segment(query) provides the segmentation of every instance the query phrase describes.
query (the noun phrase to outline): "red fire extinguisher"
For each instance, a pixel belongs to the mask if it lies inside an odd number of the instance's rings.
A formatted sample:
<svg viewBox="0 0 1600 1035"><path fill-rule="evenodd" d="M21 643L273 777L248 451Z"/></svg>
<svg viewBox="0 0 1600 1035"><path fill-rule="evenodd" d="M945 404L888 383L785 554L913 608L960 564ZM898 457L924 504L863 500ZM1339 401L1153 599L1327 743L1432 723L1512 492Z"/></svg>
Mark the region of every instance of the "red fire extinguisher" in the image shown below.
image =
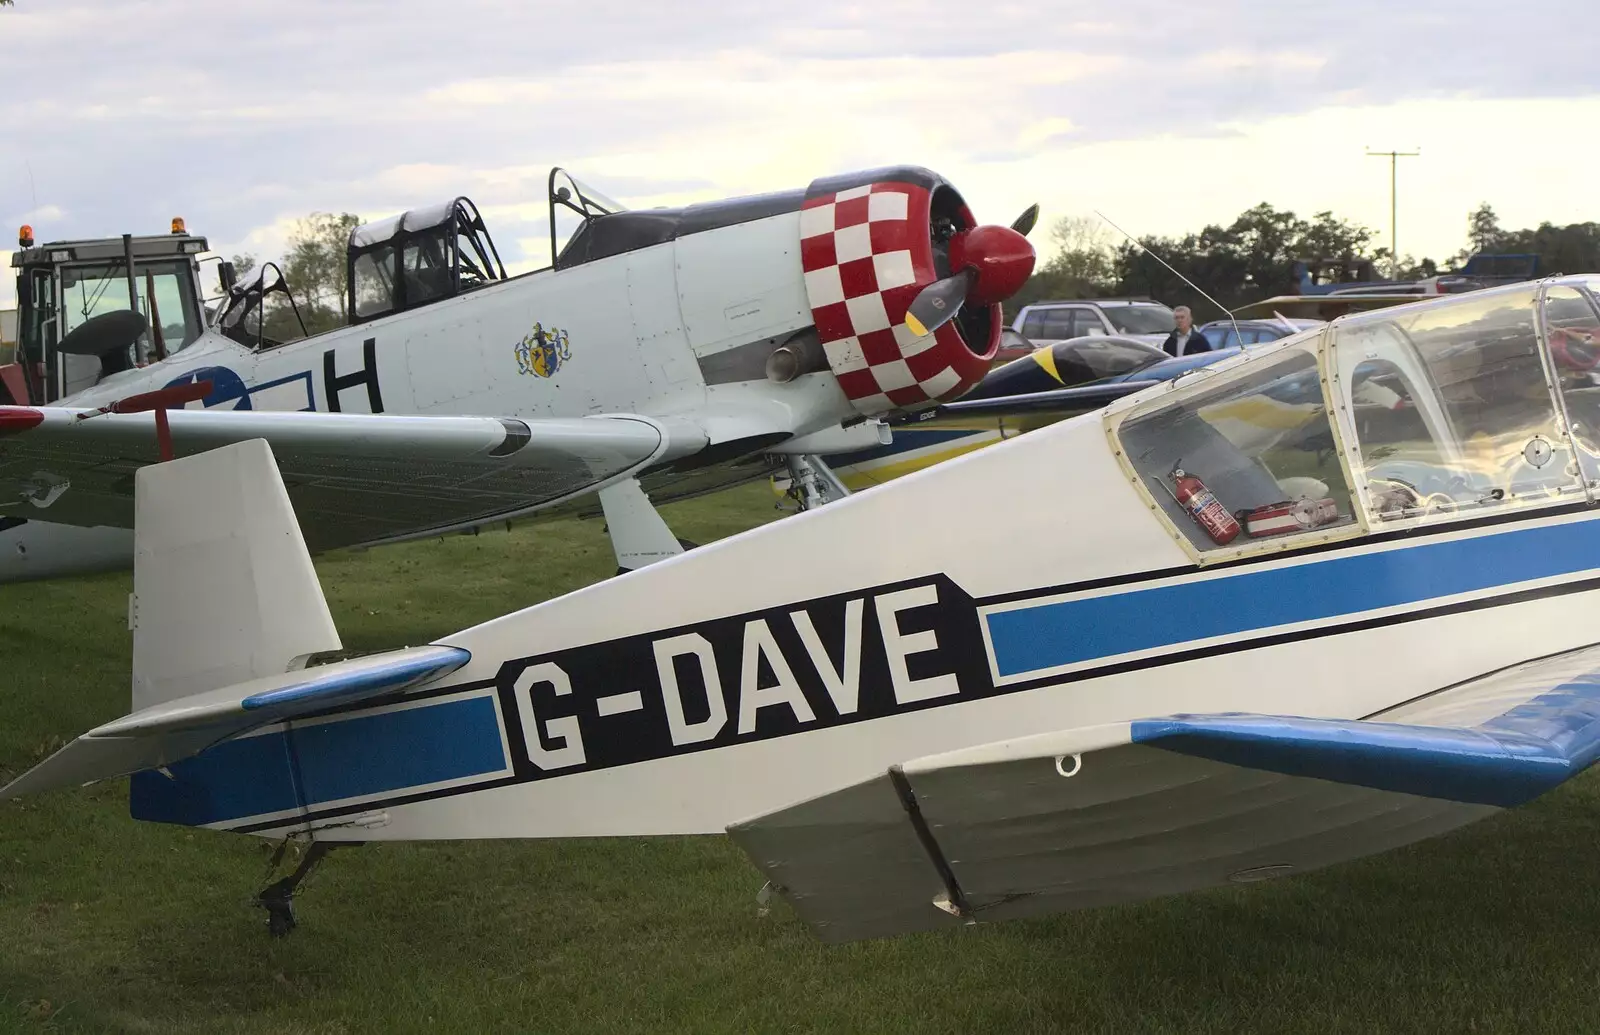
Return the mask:
<svg viewBox="0 0 1600 1035"><path fill-rule="evenodd" d="M1172 472L1175 483L1175 499L1218 545L1225 545L1237 537L1241 530L1239 523L1223 506L1199 478L1175 467Z"/></svg>

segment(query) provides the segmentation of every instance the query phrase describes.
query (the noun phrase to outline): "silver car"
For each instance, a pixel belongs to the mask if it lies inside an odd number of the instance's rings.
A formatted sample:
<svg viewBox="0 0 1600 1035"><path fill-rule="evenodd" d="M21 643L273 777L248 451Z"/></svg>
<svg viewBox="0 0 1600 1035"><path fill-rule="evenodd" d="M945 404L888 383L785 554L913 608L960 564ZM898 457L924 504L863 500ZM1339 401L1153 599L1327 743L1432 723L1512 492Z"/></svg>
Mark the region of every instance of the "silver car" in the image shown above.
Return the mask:
<svg viewBox="0 0 1600 1035"><path fill-rule="evenodd" d="M1039 346L1086 336L1114 335L1133 338L1159 346L1176 326L1172 309L1151 299L1120 299L1092 299L1039 302L1025 306L1019 311L1011 326Z"/></svg>

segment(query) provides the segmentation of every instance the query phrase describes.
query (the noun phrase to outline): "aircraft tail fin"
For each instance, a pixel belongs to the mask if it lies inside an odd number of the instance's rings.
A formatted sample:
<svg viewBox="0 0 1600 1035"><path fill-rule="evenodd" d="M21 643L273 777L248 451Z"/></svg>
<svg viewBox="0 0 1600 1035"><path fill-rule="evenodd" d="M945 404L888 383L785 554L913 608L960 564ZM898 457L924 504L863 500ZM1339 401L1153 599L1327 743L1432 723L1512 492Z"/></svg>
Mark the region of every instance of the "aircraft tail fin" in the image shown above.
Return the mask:
<svg viewBox="0 0 1600 1035"><path fill-rule="evenodd" d="M140 469L135 476L135 535L134 594L129 608L133 632L132 700L134 711L300 667L308 655L342 647L271 448L267 441L257 438Z"/></svg>
<svg viewBox="0 0 1600 1035"><path fill-rule="evenodd" d="M325 787L294 758L290 723L420 686L456 670L471 659L466 649L431 644L308 667L308 655L342 647L270 447L258 438L141 469L135 478L135 590L130 618L134 633L132 713L82 735L2 788L0 799L131 774L134 817L199 825L228 814L244 799L266 811L298 813ZM334 721L348 741L370 734L370 724ZM363 774L340 773L343 788ZM323 730L321 740L339 740ZM337 761L353 756L335 751Z"/></svg>

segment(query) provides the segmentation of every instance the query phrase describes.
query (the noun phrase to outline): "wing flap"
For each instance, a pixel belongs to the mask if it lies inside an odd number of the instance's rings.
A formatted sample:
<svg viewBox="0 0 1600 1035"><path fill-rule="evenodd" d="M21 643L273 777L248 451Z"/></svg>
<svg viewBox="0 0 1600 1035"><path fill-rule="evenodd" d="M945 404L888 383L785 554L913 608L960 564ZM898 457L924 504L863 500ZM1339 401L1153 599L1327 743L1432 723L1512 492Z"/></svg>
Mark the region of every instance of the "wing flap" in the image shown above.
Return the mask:
<svg viewBox="0 0 1600 1035"><path fill-rule="evenodd" d="M1082 757L1082 770L1064 778L1054 756L906 772L916 810L881 808L868 838L860 825L822 822L787 829L794 843L787 846L773 836L784 812L750 821L729 831L822 940L839 941L895 935L969 922L1006 920L1109 905L1313 869L1434 836L1481 817L1493 808L1256 771L1128 743ZM920 866L903 852L888 863L852 847L888 843L895 827L912 836L919 827L928 831ZM807 804L814 815L827 815L832 795Z"/></svg>
<svg viewBox="0 0 1600 1035"><path fill-rule="evenodd" d="M1600 755L1600 648L1588 648L1479 678L1360 721L1240 714L1178 716L1039 735L906 762L882 777L731 827L729 832L823 939L837 941L941 927L955 921L1000 920L1124 902L1314 869L1436 836L1504 807L1527 801L1583 770ZM866 793L878 784L901 793Z"/></svg>
<svg viewBox="0 0 1600 1035"><path fill-rule="evenodd" d="M928 905L943 892L945 882L906 814L892 776L887 774L729 829L734 840L747 852L780 893L822 940L835 942L960 924L958 917Z"/></svg>
<svg viewBox="0 0 1600 1035"><path fill-rule="evenodd" d="M540 509L590 492L650 465L696 451L705 444L704 432L685 422L668 423L632 414L521 421L507 418L253 411L168 410L174 453L183 456L258 437L270 443L308 543L313 551L436 534ZM159 459L152 413L106 414L80 419L89 410L0 408L0 414L41 413L36 426L13 425L0 458L0 499L16 500L14 513L65 525L133 527L133 472Z"/></svg>

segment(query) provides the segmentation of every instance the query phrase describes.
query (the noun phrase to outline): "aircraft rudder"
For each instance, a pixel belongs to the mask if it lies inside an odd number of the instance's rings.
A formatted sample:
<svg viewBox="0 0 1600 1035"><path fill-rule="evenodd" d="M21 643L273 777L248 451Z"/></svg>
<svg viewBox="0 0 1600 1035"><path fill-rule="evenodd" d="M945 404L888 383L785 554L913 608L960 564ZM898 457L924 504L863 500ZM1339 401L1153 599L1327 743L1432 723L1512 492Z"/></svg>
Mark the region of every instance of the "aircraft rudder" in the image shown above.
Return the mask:
<svg viewBox="0 0 1600 1035"><path fill-rule="evenodd" d="M135 478L135 532L133 628L133 703L134 709L288 670L297 658L342 647L270 446L256 438L140 469Z"/></svg>

